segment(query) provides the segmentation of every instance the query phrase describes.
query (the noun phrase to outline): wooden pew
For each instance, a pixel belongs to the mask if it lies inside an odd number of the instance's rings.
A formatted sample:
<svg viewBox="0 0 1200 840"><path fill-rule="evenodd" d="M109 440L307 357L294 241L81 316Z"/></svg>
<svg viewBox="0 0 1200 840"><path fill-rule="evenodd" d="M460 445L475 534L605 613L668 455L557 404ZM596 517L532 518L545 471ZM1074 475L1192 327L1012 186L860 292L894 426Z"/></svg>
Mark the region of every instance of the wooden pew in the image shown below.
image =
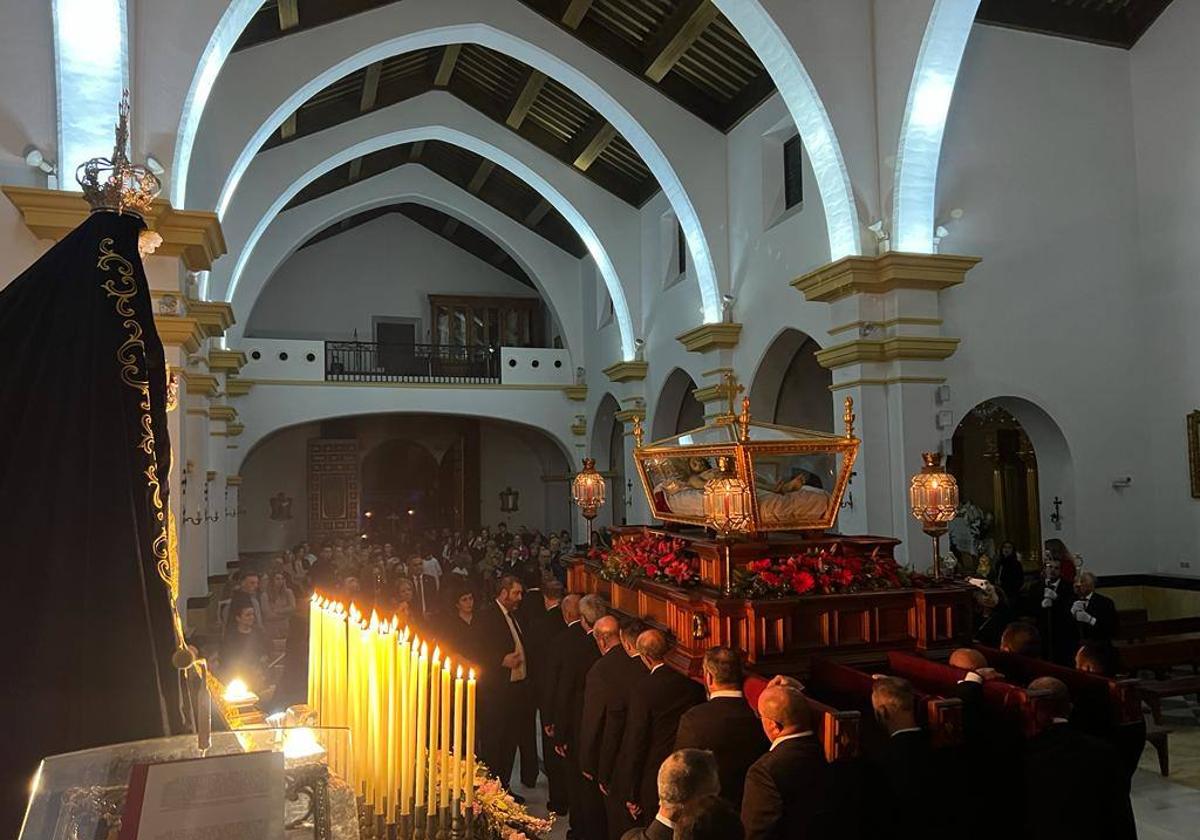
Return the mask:
<svg viewBox="0 0 1200 840"><path fill-rule="evenodd" d="M1146 670L1154 671L1159 678L1164 678L1173 667L1181 665L1190 665L1195 673L1200 673L1200 632L1148 637L1143 641L1116 640L1114 647L1121 661L1124 670L1131 673ZM1176 621L1190 621L1190 619L1182 619Z"/></svg>
<svg viewBox="0 0 1200 840"><path fill-rule="evenodd" d="M822 743L827 761L831 763L852 760L860 755L861 712L838 709L806 695L814 716L814 728ZM758 700L769 681L760 675L752 673L745 678L743 689L746 701L757 711Z"/></svg>
<svg viewBox="0 0 1200 840"><path fill-rule="evenodd" d="M863 711L871 709L871 696L874 680L870 674L823 657L814 657L810 663L810 675L806 685L808 693L830 701L834 705L843 708L852 705ZM931 744L935 749L962 745L962 702L957 698L929 694L914 686L918 723L928 731Z"/></svg>
<svg viewBox="0 0 1200 840"><path fill-rule="evenodd" d="M996 678L984 683L982 693L984 711L1014 735L1024 738L1036 734L1039 708L1046 702L1047 692L1029 690ZM893 651L888 653L888 669L893 674L904 677L921 689L931 693L949 696L956 696L958 682L966 677L967 671L904 652Z"/></svg>
<svg viewBox="0 0 1200 840"><path fill-rule="evenodd" d="M1120 753L1124 764L1131 774L1136 767L1146 741L1146 725L1142 712L1138 681L1131 679L1114 679L1079 671L1052 663L1004 652L984 646L977 646L990 665L1011 680L1026 684L1038 677L1053 677L1062 681L1070 692L1074 706L1073 721L1081 730L1110 741Z"/></svg>
<svg viewBox="0 0 1200 840"><path fill-rule="evenodd" d="M1172 619L1150 620L1144 610L1139 610L1130 615L1123 611L1119 615L1117 639L1129 641L1146 641L1156 637L1195 633L1200 633L1200 617L1188 617Z"/></svg>

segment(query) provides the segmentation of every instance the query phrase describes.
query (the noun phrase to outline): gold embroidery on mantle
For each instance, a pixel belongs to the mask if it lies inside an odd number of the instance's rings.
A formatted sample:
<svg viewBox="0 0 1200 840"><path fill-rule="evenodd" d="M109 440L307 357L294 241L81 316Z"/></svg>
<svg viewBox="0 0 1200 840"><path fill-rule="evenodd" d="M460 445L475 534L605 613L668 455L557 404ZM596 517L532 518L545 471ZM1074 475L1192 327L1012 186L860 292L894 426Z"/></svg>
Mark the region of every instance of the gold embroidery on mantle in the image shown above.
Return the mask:
<svg viewBox="0 0 1200 840"><path fill-rule="evenodd" d="M144 471L159 528L152 545L157 573L169 592L172 619L177 645L184 646L184 636L181 618L177 608L180 586L180 568L178 554L178 544L173 515L164 509L160 481L157 474L157 453L152 416L148 372L144 372L146 355L142 329L132 305L137 288L131 263L112 249L113 239L107 238L100 241L97 268L108 272L115 266L117 274L108 276L102 284L109 296L116 299L114 307L118 315L125 319L121 324L129 333L115 354L120 365L122 382L140 394L142 436L136 448L145 454L149 461Z"/></svg>

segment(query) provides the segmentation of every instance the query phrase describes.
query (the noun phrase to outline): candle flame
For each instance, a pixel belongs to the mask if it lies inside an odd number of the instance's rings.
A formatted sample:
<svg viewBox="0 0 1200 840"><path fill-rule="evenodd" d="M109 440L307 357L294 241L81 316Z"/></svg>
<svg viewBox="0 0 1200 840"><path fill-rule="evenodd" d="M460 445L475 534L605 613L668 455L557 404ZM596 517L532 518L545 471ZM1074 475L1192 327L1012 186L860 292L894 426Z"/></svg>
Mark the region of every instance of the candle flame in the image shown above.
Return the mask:
<svg viewBox="0 0 1200 840"><path fill-rule="evenodd" d="M369 626L371 630L376 630L379 625L379 621L378 616L375 610L373 609L370 617Z"/></svg>
<svg viewBox="0 0 1200 840"><path fill-rule="evenodd" d="M240 678L234 678L227 685L222 698L227 702L234 703L242 703L257 701L257 695L250 691L245 681Z"/></svg>
<svg viewBox="0 0 1200 840"><path fill-rule="evenodd" d="M448 655L443 662L443 671L448 674L450 671L451 661Z"/></svg>
<svg viewBox="0 0 1200 840"><path fill-rule="evenodd" d="M399 625L398 616L393 614L391 621L391 632L395 633L398 629Z"/></svg>
<svg viewBox="0 0 1200 840"><path fill-rule="evenodd" d="M463 668L461 664L459 664L457 670L456 680L462 680L463 676ZM471 671L472 677L473 679L473 671Z"/></svg>
<svg viewBox="0 0 1200 840"><path fill-rule="evenodd" d="M320 599L316 591L314 591L310 599L310 603L315 604L320 604Z"/></svg>
<svg viewBox="0 0 1200 840"><path fill-rule="evenodd" d="M325 749L320 744L311 728L303 727L302 728L290 729L286 731L284 739L283 752L285 758L297 759L315 756L324 753Z"/></svg>
<svg viewBox="0 0 1200 840"><path fill-rule="evenodd" d="M428 649L427 642L421 642L421 658L427 658L428 654Z"/></svg>
<svg viewBox="0 0 1200 840"><path fill-rule="evenodd" d="M439 665L441 659L440 648L435 645L433 657L433 664L435 668Z"/></svg>
<svg viewBox="0 0 1200 840"><path fill-rule="evenodd" d="M473 682L476 678L476 673L474 668L470 668L468 674L468 680Z"/></svg>

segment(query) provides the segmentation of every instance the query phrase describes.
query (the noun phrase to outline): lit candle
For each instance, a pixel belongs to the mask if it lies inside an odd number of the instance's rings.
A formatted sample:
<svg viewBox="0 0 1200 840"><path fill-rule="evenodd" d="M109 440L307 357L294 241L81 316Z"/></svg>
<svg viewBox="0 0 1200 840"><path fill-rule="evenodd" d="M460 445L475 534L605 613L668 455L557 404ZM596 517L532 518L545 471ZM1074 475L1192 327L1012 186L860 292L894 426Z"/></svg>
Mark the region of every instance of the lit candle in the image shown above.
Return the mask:
<svg viewBox="0 0 1200 840"><path fill-rule="evenodd" d="M441 765L440 779L441 789L440 804L443 809L448 808L450 803L450 789L451 785L450 768L451 735L450 731L451 717L451 681L450 658L444 660L441 678Z"/></svg>
<svg viewBox="0 0 1200 840"><path fill-rule="evenodd" d="M437 790L437 776L439 767L438 736L438 729L440 684L439 677L441 663L440 650L435 647L430 678L430 693L428 727L428 761L429 765L427 805L431 813L438 807Z"/></svg>
<svg viewBox="0 0 1200 840"><path fill-rule="evenodd" d="M307 702L310 708L316 710L319 702L319 694L320 678L322 663L321 633L322 619L321 600L315 592L310 601L307 689Z"/></svg>
<svg viewBox="0 0 1200 840"><path fill-rule="evenodd" d="M334 627L333 698L331 722L334 726L345 727L348 720L347 697L347 634L348 628L346 611L343 605L339 603L336 608ZM344 746L334 740L331 751L335 772L344 777L346 773L346 762L348 758Z"/></svg>
<svg viewBox="0 0 1200 840"><path fill-rule="evenodd" d="M473 805L475 797L474 789L475 767L476 698L476 676L473 668L468 672L466 710L467 717L465 743L465 751L467 764L466 781L466 804L468 811Z"/></svg>
<svg viewBox="0 0 1200 840"><path fill-rule="evenodd" d="M381 626L380 634L381 680L380 697L381 713L380 740L378 744L378 751L380 766L379 773L382 791L380 799L384 804L383 814L387 822L391 822L390 811L395 802L395 797L393 780L395 768L394 753L391 747L394 739L393 722L395 718L394 698L395 647L392 623L386 620Z"/></svg>
<svg viewBox="0 0 1200 840"><path fill-rule="evenodd" d="M425 804L425 786L426 764L424 759L426 730L424 724L428 710L428 654L427 643L422 643L421 648L416 686L417 696L417 715L415 721L415 749L414 754L416 771L415 780L415 806L419 808Z"/></svg>
<svg viewBox="0 0 1200 840"><path fill-rule="evenodd" d="M373 611L368 626L367 668L368 672L368 693L369 697L366 759L367 781L367 802L374 805L379 802L377 750L376 746L380 737L380 711L379 694L380 678L377 651L379 635L378 615Z"/></svg>
<svg viewBox="0 0 1200 840"><path fill-rule="evenodd" d="M463 669L460 663L457 669L454 686L454 702L453 743L454 753L452 767L454 810L458 812L462 794L462 774L464 767L463 717L464 693L464 678Z"/></svg>
<svg viewBox="0 0 1200 840"><path fill-rule="evenodd" d="M352 603L349 611L347 631L348 636L347 679L348 707L348 724L352 738L351 748L352 754L349 760L349 778L352 790L357 790L359 777L361 752L359 745L362 724L361 711L362 702L361 697L360 673L361 661L360 650L361 644L359 622L359 613L356 606Z"/></svg>
<svg viewBox="0 0 1200 840"><path fill-rule="evenodd" d="M358 645L359 667L359 729L351 735L355 738L355 752L358 769L356 793L365 797L367 784L369 743L368 738L370 707L369 680L369 666L370 632L366 622L361 616L356 629Z"/></svg>

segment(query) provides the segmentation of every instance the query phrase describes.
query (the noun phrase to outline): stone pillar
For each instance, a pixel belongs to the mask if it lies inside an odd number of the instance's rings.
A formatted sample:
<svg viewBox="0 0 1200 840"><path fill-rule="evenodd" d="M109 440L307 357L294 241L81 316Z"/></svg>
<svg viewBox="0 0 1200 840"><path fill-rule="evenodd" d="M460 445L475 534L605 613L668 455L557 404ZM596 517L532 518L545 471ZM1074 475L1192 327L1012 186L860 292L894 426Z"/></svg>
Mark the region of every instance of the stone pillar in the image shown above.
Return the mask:
<svg viewBox="0 0 1200 840"><path fill-rule="evenodd" d="M818 362L832 371L835 404L840 408L844 396L853 396L862 444L851 488L854 494L854 509L843 509L839 522L842 532L897 536L904 541L897 555L922 570L933 563L928 540L909 512L907 492L910 477L921 469L921 452L941 449L947 418L939 418L938 387L946 382L942 362L955 352L960 339L941 335L940 292L961 283L978 258L938 254L928 255L891 252L875 257L847 257L796 279L792 285L810 301L830 304L833 344L816 354Z"/></svg>
<svg viewBox="0 0 1200 840"><path fill-rule="evenodd" d="M739 341L742 328L740 323L727 322L715 324L705 324L681 334L676 338L688 351L701 354L707 369L702 373L702 381L693 392L696 399L704 405L706 424L719 415L728 413L730 394L727 384L728 374L735 373L733 366L733 353Z"/></svg>

